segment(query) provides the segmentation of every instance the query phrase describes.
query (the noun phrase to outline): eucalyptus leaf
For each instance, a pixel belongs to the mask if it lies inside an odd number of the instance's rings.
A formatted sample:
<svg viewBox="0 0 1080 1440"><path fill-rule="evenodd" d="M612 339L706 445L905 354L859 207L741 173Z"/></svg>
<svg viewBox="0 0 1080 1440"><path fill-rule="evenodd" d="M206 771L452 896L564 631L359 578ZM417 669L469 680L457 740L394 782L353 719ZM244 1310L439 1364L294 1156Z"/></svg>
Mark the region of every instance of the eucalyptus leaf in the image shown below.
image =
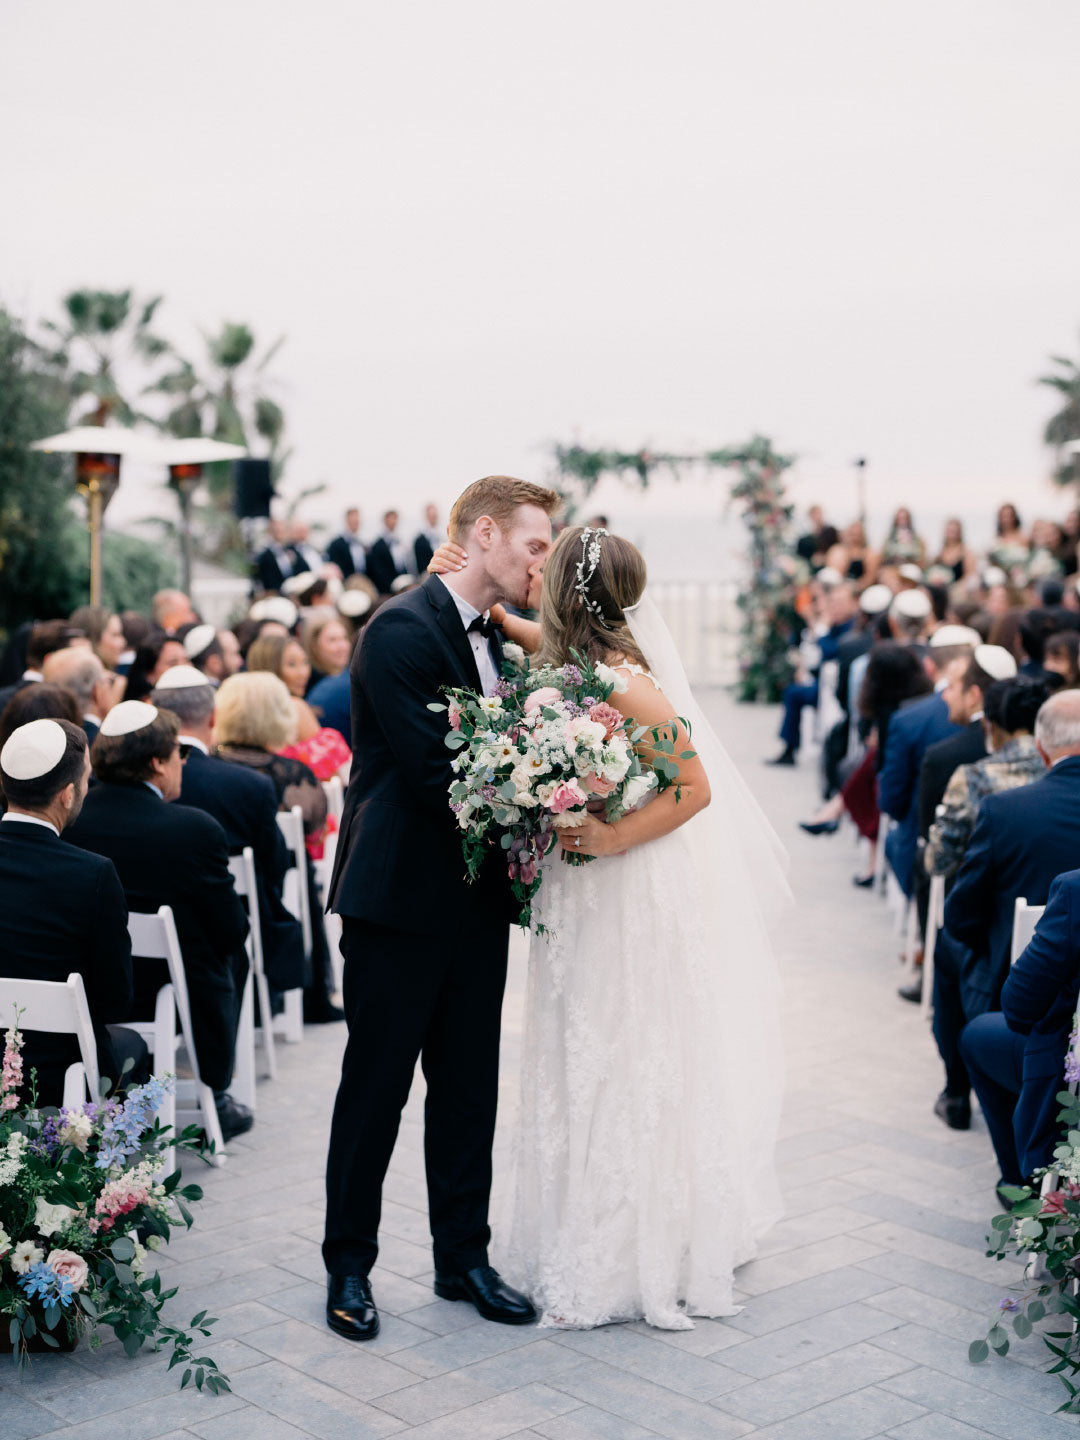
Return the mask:
<svg viewBox="0 0 1080 1440"><path fill-rule="evenodd" d="M978 1340L971 1343L969 1347L968 1356L970 1363L977 1364L984 1362L989 1357L989 1346L985 1340Z"/></svg>
<svg viewBox="0 0 1080 1440"><path fill-rule="evenodd" d="M1014 1317L1013 1326L1014 1330L1018 1338L1024 1339L1031 1335L1033 1327L1028 1317L1023 1314L1019 1314Z"/></svg>

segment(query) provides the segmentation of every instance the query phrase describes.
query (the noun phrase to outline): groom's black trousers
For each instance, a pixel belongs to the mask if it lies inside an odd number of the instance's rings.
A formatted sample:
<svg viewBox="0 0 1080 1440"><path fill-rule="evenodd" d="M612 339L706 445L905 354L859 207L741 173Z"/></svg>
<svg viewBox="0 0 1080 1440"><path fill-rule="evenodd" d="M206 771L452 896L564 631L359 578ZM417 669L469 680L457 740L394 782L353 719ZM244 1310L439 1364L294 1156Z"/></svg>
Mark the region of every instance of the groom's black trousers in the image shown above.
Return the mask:
<svg viewBox="0 0 1080 1440"><path fill-rule="evenodd" d="M427 1084L424 1137L430 1220L436 1271L460 1273L487 1263L488 1213L497 1096L501 1012L507 965L508 927L505 916L477 915L477 906L463 905L464 915L448 915L441 936L418 936L344 916L341 946L345 961L343 991L349 1033L332 1125L327 1171L327 1210L323 1257L329 1274L367 1274L377 1258L382 1187L419 1056Z"/></svg>

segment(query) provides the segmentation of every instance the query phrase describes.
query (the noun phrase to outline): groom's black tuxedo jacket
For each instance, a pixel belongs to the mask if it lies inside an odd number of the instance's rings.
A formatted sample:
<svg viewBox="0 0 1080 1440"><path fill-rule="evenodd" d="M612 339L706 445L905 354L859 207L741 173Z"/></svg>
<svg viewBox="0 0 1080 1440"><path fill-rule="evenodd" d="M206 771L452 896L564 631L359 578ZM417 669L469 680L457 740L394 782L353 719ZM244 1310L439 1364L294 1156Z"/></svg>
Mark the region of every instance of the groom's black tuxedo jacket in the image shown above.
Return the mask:
<svg viewBox="0 0 1080 1440"><path fill-rule="evenodd" d="M329 898L329 908L339 914L410 933L439 935L449 914L461 915L463 905L501 914L510 922L516 913L500 852L494 851L474 884L466 884L460 832L449 808L452 751L446 746L447 714L427 709L432 702L444 701L443 686L482 689L473 651L452 595L436 576L422 586L384 604L365 628L350 669L353 762Z"/></svg>

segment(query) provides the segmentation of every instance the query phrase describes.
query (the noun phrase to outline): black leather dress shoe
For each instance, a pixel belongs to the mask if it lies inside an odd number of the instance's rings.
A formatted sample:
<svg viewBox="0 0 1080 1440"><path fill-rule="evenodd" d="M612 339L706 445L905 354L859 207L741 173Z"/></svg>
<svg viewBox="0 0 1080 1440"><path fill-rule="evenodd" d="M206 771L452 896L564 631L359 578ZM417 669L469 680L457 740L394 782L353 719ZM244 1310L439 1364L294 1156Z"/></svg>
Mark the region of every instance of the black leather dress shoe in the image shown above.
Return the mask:
<svg viewBox="0 0 1080 1440"><path fill-rule="evenodd" d="M226 1143L232 1139L252 1129L254 1122L253 1112L246 1106L237 1101L227 1092L217 1092L215 1096L215 1105L223 1138Z"/></svg>
<svg viewBox="0 0 1080 1440"><path fill-rule="evenodd" d="M862 889L869 889L873 887L876 877L874 873L862 876L853 876L853 886Z"/></svg>
<svg viewBox="0 0 1080 1440"><path fill-rule="evenodd" d="M786 747L780 755L773 759L766 760L764 763L773 766L794 766L797 762L797 757L796 752L789 747Z"/></svg>
<svg viewBox="0 0 1080 1440"><path fill-rule="evenodd" d="M921 1003L922 997L922 977L920 973L915 980L906 985L897 988L899 997L912 1003Z"/></svg>
<svg viewBox="0 0 1080 1440"><path fill-rule="evenodd" d="M948 1127L959 1130L969 1130L971 1123L971 1100L965 1096L950 1096L943 1091L934 1104L934 1113L945 1122Z"/></svg>
<svg viewBox="0 0 1080 1440"><path fill-rule="evenodd" d="M375 1338L379 1332L380 1324L368 1277L359 1275L330 1275L328 1279L326 1313L327 1325L336 1333L351 1341L366 1341Z"/></svg>
<svg viewBox="0 0 1080 1440"><path fill-rule="evenodd" d="M339 1022L345 1019L345 1011L328 1000L324 1000L320 1003L314 1003L310 1005L305 1001L303 1009L303 1024L323 1024Z"/></svg>
<svg viewBox="0 0 1080 1440"><path fill-rule="evenodd" d="M507 1284L493 1267L486 1265L472 1269L461 1276L436 1272L434 1287L436 1295L447 1300L464 1300L472 1303L483 1318L499 1323L520 1325L532 1323L537 1319L537 1311L528 1299Z"/></svg>

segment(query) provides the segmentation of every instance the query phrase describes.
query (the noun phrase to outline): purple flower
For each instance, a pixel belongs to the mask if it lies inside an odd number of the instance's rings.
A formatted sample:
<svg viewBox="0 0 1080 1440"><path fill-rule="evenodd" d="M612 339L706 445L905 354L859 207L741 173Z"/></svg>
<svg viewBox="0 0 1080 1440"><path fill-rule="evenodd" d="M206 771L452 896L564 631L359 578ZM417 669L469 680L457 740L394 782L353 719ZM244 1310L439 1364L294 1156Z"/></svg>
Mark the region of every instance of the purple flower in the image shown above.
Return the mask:
<svg viewBox="0 0 1080 1440"><path fill-rule="evenodd" d="M582 684L583 678L581 670L575 665L571 663L567 663L561 669L561 676L566 684L572 686L577 686Z"/></svg>
<svg viewBox="0 0 1080 1440"><path fill-rule="evenodd" d="M1004 1297L999 1304L999 1310L1003 1312L1014 1313L1019 1312L1021 1308L1020 1303L1011 1297Z"/></svg>

